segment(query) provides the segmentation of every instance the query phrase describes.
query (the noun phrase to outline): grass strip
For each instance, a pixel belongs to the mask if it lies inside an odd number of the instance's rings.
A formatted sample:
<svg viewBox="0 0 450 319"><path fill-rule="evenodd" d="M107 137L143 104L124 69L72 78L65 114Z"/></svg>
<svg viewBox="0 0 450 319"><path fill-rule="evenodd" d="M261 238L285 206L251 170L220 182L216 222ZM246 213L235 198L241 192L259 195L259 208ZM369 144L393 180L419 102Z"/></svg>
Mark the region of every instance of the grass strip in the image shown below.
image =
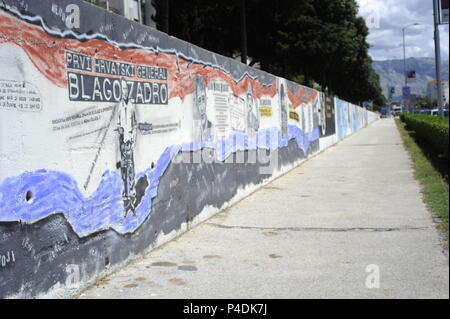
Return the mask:
<svg viewBox="0 0 450 319"><path fill-rule="evenodd" d="M406 129L405 124L400 120L396 118L396 123L406 149L409 153L412 161L415 173L415 177L420 183L422 187L423 199L428 208L434 216L438 217L440 221L438 227L438 229L442 232L444 244L448 250L449 236L449 187L448 182L435 167L428 156L427 157L422 149L413 138L414 132Z"/></svg>

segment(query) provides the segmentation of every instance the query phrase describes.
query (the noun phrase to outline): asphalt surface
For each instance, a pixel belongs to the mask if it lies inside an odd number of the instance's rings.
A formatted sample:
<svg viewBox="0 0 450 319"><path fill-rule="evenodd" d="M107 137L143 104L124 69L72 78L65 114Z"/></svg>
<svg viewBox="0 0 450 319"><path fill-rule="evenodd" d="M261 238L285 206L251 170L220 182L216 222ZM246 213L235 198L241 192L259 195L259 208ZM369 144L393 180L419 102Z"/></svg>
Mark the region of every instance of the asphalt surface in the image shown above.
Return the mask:
<svg viewBox="0 0 450 319"><path fill-rule="evenodd" d="M172 241L134 261L124 268L105 278L82 293L78 298L320 298L449 298L449 263L431 215L422 201L419 184L413 177L412 165L392 119L382 119L306 162L224 211Z"/></svg>

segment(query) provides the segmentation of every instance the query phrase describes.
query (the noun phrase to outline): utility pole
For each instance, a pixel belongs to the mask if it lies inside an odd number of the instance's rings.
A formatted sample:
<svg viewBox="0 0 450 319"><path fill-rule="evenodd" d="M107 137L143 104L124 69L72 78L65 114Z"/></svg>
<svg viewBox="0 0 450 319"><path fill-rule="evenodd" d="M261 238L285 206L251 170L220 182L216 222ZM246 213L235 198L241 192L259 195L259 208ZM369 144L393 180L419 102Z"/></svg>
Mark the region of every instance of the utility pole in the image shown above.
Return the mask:
<svg viewBox="0 0 450 319"><path fill-rule="evenodd" d="M143 22L144 24L153 28L156 28L156 23L153 18L156 14L156 10L154 6L154 4L152 0L145 0L143 3L143 8L144 6L143 13Z"/></svg>
<svg viewBox="0 0 450 319"><path fill-rule="evenodd" d="M246 4L245 0L239 0L240 2L240 9L241 39L241 62L245 64L247 64L247 38L246 17L246 12L245 8Z"/></svg>
<svg viewBox="0 0 450 319"><path fill-rule="evenodd" d="M407 88L407 79L406 60L406 55L405 36L405 28L402 29L403 35L403 48L404 66L404 78L405 76L404 83L404 90L408 89ZM407 111L406 102L406 96L405 92L402 92L403 102L403 107L406 109L402 110L403 112Z"/></svg>
<svg viewBox="0 0 450 319"><path fill-rule="evenodd" d="M440 22L439 11L439 0L433 0L434 18L434 30L435 52L436 73L437 87L437 97L439 113L439 116L443 116L443 99L442 93L441 70L441 64L440 43L440 39L439 26Z"/></svg>
<svg viewBox="0 0 450 319"><path fill-rule="evenodd" d="M407 85L407 77L406 60L406 53L405 36L405 29L407 28L403 28L402 30L403 36L403 48L404 72L404 86L406 89Z"/></svg>
<svg viewBox="0 0 450 319"><path fill-rule="evenodd" d="M156 0L157 6L156 11L157 9L157 17L158 15L157 22L157 29L168 34L169 34L169 0Z"/></svg>
<svg viewBox="0 0 450 319"><path fill-rule="evenodd" d="M139 23L142 24L143 24L143 19L142 4L141 0L138 0L137 3L138 9Z"/></svg>
<svg viewBox="0 0 450 319"><path fill-rule="evenodd" d="M405 35L405 30L410 27L419 25L419 23L415 23L408 25L403 28L402 27L403 41L403 48L404 66L404 86L405 90L407 89L408 77L406 63L406 54ZM404 93L402 94L403 98L403 105L409 112L409 109L406 104L405 94Z"/></svg>

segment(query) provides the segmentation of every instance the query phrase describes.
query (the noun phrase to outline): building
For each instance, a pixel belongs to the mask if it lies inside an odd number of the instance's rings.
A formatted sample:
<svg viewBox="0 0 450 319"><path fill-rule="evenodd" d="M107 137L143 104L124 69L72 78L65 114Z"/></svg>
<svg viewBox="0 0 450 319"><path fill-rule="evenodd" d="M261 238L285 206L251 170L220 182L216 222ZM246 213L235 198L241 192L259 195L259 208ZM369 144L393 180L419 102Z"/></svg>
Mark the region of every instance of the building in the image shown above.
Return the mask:
<svg viewBox="0 0 450 319"><path fill-rule="evenodd" d="M438 99L437 98L437 81L435 80L431 80L433 81L428 82L427 91L427 98L433 101ZM442 80L442 86L443 104L447 106L448 106L449 102L449 82L448 80L444 80L443 82Z"/></svg>
<svg viewBox="0 0 450 319"><path fill-rule="evenodd" d="M411 111L414 109L419 102L422 97L423 96L421 96L417 94L411 94L406 97L405 98L405 105L408 106L408 110Z"/></svg>
<svg viewBox="0 0 450 319"><path fill-rule="evenodd" d="M142 23L151 27L156 28L156 24L151 17L157 13L153 5L151 0L85 0L88 2L95 4L104 8L107 10L123 16L129 19L137 22Z"/></svg>

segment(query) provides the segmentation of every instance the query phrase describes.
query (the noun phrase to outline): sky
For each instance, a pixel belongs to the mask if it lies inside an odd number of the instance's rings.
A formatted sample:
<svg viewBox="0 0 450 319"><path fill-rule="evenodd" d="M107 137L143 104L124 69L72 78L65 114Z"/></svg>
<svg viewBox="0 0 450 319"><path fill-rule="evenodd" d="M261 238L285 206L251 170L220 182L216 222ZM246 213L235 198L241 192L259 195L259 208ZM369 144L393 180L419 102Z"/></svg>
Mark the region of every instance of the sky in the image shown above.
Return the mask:
<svg viewBox="0 0 450 319"><path fill-rule="evenodd" d="M408 27L405 31L405 37L406 57L430 57L434 58L434 35L433 0L356 0L360 7L359 12L360 16L364 17L369 28L368 42L372 46L369 52L373 60L403 59L403 51L402 28L411 24L418 23L421 25ZM441 57L444 61L449 59L449 26L448 24L439 26L441 42Z"/></svg>

